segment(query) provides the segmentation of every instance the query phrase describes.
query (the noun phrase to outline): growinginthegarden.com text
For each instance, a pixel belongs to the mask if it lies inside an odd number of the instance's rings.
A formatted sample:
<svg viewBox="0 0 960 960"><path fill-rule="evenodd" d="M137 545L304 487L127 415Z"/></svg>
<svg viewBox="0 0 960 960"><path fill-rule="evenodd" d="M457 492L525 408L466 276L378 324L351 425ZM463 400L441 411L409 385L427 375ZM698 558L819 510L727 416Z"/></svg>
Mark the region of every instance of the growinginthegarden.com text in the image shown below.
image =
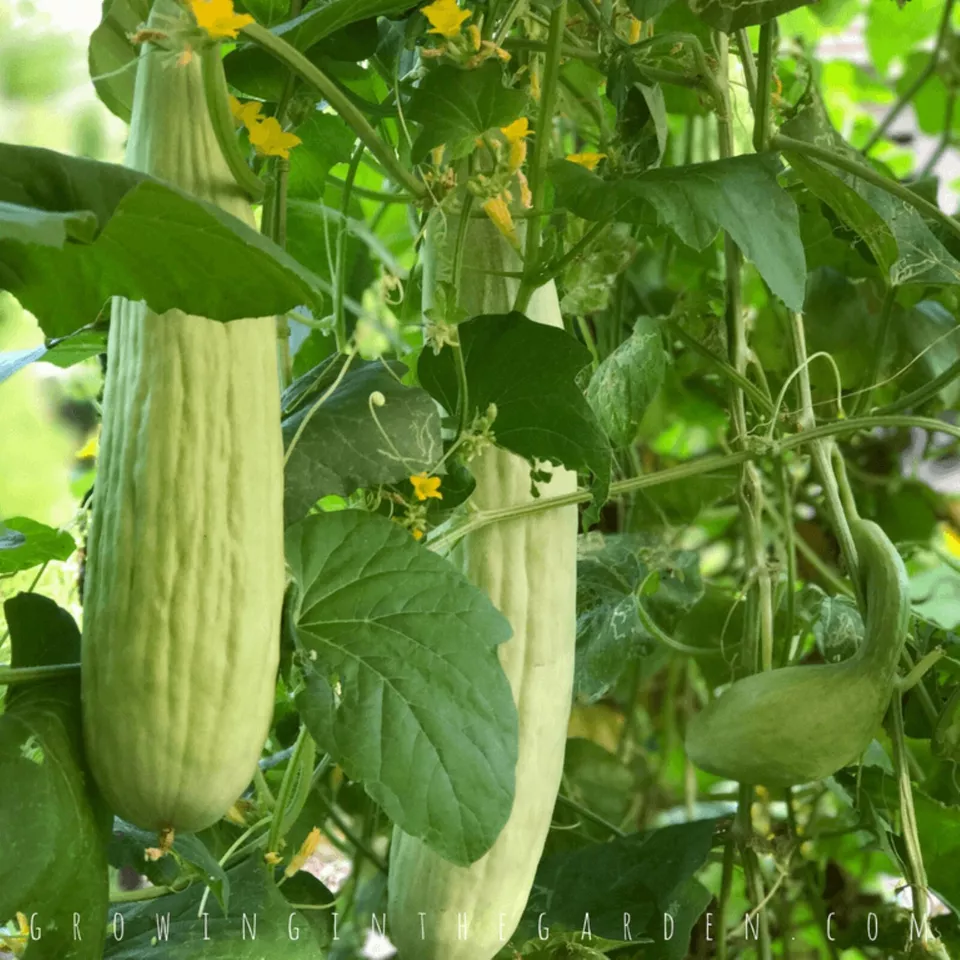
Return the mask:
<svg viewBox="0 0 960 960"><path fill-rule="evenodd" d="M136 930L129 929L123 914L116 912L108 920L110 935L119 943L129 936L141 936L147 931L158 942L175 942L179 940L195 940L212 941L227 937L253 941L263 934L264 913L252 912L229 918L212 917L217 929L210 930L211 914L204 913L191 918L189 923L174 920L169 912L137 916ZM589 942L596 937L642 943L673 940L677 933L675 917L664 912L662 931L653 931L646 921L642 932L634 931L632 914L624 912L622 929L610 930L610 919L604 920L604 929L594 932L594 923L589 913L585 914L579 932L581 941ZM450 914L433 930L429 913L419 912L421 940L434 935L441 926L444 934L466 943L479 933L466 913ZM742 939L757 940L760 936L760 916L755 913L747 913L735 933ZM294 910L285 916L286 938L293 942L300 939L303 916ZM32 913L23 935L29 940L41 941L45 933L41 913ZM875 942L880 936L879 916L872 912L867 915L861 932L865 942ZM94 937L90 922L75 911L73 915L73 941ZM707 911L703 916L705 941L714 942L718 939L719 916ZM390 939L386 915L371 914L369 932ZM915 917L911 915L909 937L910 942L931 936L929 928L922 930ZM538 915L536 938L545 941L551 937L547 913ZM836 941L835 914L831 912L826 917L824 933L830 942ZM506 914L500 914L498 934L505 944L510 937L506 927ZM276 927L276 915L269 917L269 939L275 940L282 935ZM332 940L340 940L339 914L332 913L333 928ZM566 923L563 930L570 932L570 925ZM58 925L51 921L51 930Z"/></svg>

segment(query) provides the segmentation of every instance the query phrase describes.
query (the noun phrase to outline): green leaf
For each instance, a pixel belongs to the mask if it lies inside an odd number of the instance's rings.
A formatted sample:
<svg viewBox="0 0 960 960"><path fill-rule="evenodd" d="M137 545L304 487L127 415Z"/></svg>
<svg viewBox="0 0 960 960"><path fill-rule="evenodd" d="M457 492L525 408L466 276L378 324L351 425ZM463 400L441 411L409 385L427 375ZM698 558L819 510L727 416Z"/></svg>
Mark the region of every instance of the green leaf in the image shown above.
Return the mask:
<svg viewBox="0 0 960 960"><path fill-rule="evenodd" d="M65 531L58 530L25 517L13 517L4 521L6 528L20 535L23 539L16 538L11 546L6 546L4 540L0 537L0 574L5 575L29 569L50 561L62 561L68 559L77 548L72 536Z"/></svg>
<svg viewBox="0 0 960 960"><path fill-rule="evenodd" d="M315 112L307 121L296 128L296 133L303 142L291 153L288 186L289 197L323 201L325 194L327 177L331 168L337 164L349 160L356 138L354 134L338 116Z"/></svg>
<svg viewBox="0 0 960 960"><path fill-rule="evenodd" d="M114 823L108 854L110 865L118 869L128 867L145 876L155 885L169 885L179 880L181 887L187 882L199 881L208 886L224 910L228 910L230 892L229 877L212 853L195 834L177 833L170 853L156 861L147 857L145 851L157 846L157 833L140 829L117 818Z"/></svg>
<svg viewBox="0 0 960 960"><path fill-rule="evenodd" d="M597 503L605 501L610 473L610 447L577 382L577 375L590 363L587 350L563 330L534 322L516 311L505 315L486 315L463 322L457 326L465 365L471 418L486 413L491 404L497 408L492 430L497 444L532 461L538 460L561 464L571 470L592 471L595 477L594 492ZM418 375L422 386L452 414L458 409L459 388L454 351L446 347L437 354L425 349L419 358ZM537 364L530 364L529 357L537 357Z"/></svg>
<svg viewBox="0 0 960 960"><path fill-rule="evenodd" d="M124 121L129 122L131 117L136 73L135 63L139 52L128 38L147 20L152 0L104 0L101 21L91 36L88 49L88 67L98 96L108 109Z"/></svg>
<svg viewBox="0 0 960 960"><path fill-rule="evenodd" d="M446 858L463 865L474 862L491 847L507 819L513 802L517 741L517 715L510 688L497 658L496 647L511 637L511 627L482 591L472 586L451 563L415 543L401 527L379 516L349 510L310 517L286 531L286 557L297 589L293 619L307 672L297 706L316 742L336 759L350 778L362 781L368 793L405 832L422 839Z"/></svg>
<svg viewBox="0 0 960 960"><path fill-rule="evenodd" d="M271 27L289 18L291 5L290 0L242 0L242 7L261 24Z"/></svg>
<svg viewBox="0 0 960 960"><path fill-rule="evenodd" d="M643 21L652 19L659 15L673 0L628 0L628 4L632 14L638 19Z"/></svg>
<svg viewBox="0 0 960 960"><path fill-rule="evenodd" d="M333 363L324 364L320 372L313 371L300 380L300 390L309 382L312 393L301 398L299 409L285 418L282 429L287 447L306 419L306 424L286 465L284 513L287 525L302 518L319 498L332 494L347 496L359 488L398 482L424 470L430 470L442 454L440 419L436 404L426 392L400 383L408 368L398 361L355 363L332 394L315 410L316 401L328 390L343 364L339 357ZM387 402L371 409L370 396L378 391Z"/></svg>
<svg viewBox="0 0 960 960"><path fill-rule="evenodd" d="M299 49L305 51L324 38L353 23L383 15L400 13L410 8L410 0L313 0L303 14L274 28L274 32Z"/></svg>
<svg viewBox="0 0 960 960"><path fill-rule="evenodd" d="M96 217L89 211L50 212L6 202L0 202L0 240L11 240L22 243L29 243L60 248L70 239L88 243L93 239L97 226Z"/></svg>
<svg viewBox="0 0 960 960"><path fill-rule="evenodd" d="M324 283L261 233L224 211L154 179L119 166L70 157L46 150L0 144L0 200L56 211L86 209L95 214L101 230L93 243L66 242L60 248L0 240L0 287L13 293L50 335L65 335L94 320L108 298L115 295L145 301L158 314L174 308L222 322L250 316L264 316L317 302Z"/></svg>
<svg viewBox="0 0 960 960"><path fill-rule="evenodd" d="M89 328L60 338L48 340L46 344L37 347L0 353L0 384L31 363L41 361L53 364L62 368L66 368L102 353L106 353L106 330Z"/></svg>
<svg viewBox="0 0 960 960"><path fill-rule="evenodd" d="M921 383L936 378L960 359L960 332L956 318L938 302L930 300L922 300L909 311L899 311L896 315L901 336L907 343L910 356L919 358L919 366L923 368ZM948 409L955 407L960 397L960 381L954 380L940 389L939 396Z"/></svg>
<svg viewBox="0 0 960 960"><path fill-rule="evenodd" d="M622 447L630 445L635 439L639 425L648 406L662 386L666 367L666 357L658 324L648 317L641 317L636 321L632 335L603 360L593 375L587 389L587 398L598 419L615 446Z"/></svg>
<svg viewBox="0 0 960 960"><path fill-rule="evenodd" d="M748 155L714 162L652 170L632 178L607 181L577 164L560 159L548 168L557 191L557 203L586 220L614 219L647 226L659 223L673 231L682 242L700 251L712 243L721 229L726 230L776 294L790 309L801 309L806 271L796 206L777 181L777 159L768 155Z"/></svg>
<svg viewBox="0 0 960 960"><path fill-rule="evenodd" d="M502 68L498 63L491 61L474 70L462 70L452 66L442 66L430 71L411 97L406 110L407 119L420 123L423 127L412 148L411 157L414 162L422 160L431 149L444 143L454 149L468 140L471 150L474 138L493 128L507 125L522 114L527 103L527 93L504 86Z"/></svg>
<svg viewBox="0 0 960 960"><path fill-rule="evenodd" d="M595 538L591 536L582 541L578 560L576 693L589 701L596 701L614 687L629 665L653 652L660 644L643 626L637 612L640 603L662 630L670 633L703 596L703 584L700 576L698 555L692 551L670 551L650 536L638 534L616 534ZM659 581L652 593L639 595L639 588L654 570Z"/></svg>
<svg viewBox="0 0 960 960"><path fill-rule="evenodd" d="M896 240L885 222L863 197L833 172L803 156L791 153L787 156L792 167L810 191L835 212L842 222L862 238L885 275L889 275L891 268L898 258L898 248Z"/></svg>
<svg viewBox="0 0 960 960"><path fill-rule="evenodd" d="M705 22L715 29L729 33L742 28L760 24L796 9L817 1L815 0L689 0L690 9Z"/></svg>
<svg viewBox="0 0 960 960"><path fill-rule="evenodd" d="M123 918L124 938L119 941L109 936L104 957L108 960L142 960L146 955L161 960L265 960L315 960L321 955L310 921L286 899L259 855L255 854L227 872L231 891L229 916L208 903L203 915L197 916L205 885L197 883L178 893L117 908Z"/></svg>
<svg viewBox="0 0 960 960"><path fill-rule="evenodd" d="M710 854L715 826L714 820L697 820L545 857L538 869L533 889L519 932L536 935L539 916L551 930L580 931L589 912L593 936L624 941L625 914L629 914L629 931L633 941L653 940L650 955L669 960L680 960L686 955L691 928L710 901L710 894L695 878ZM665 913L673 917L674 937L664 943Z"/></svg>
<svg viewBox="0 0 960 960"><path fill-rule="evenodd" d="M889 270L889 282L897 286L909 283L945 284L960 284L960 264L930 230L920 213L911 205L879 188L843 171L832 169L832 173L865 200L886 224L897 243L898 258ZM863 161L832 127L822 104L813 100L781 128L782 133L795 139L812 142L842 154L848 158ZM817 161L807 160L808 164L819 165ZM788 159L793 162L794 154L787 154Z"/></svg>
<svg viewBox="0 0 960 960"><path fill-rule="evenodd" d="M19 911L34 919L42 938L29 944L26 957L36 960L100 960L105 936L108 899L108 872L105 852L111 817L93 790L91 776L84 766L80 736L80 675L73 678L52 680L9 688L0 720L0 836L4 837L0 871L0 917L9 918ZM3 604L12 643L12 666L21 667L77 662L80 654L80 634L71 616L52 601L37 594L21 594ZM74 915L78 915L82 940L74 938Z"/></svg>

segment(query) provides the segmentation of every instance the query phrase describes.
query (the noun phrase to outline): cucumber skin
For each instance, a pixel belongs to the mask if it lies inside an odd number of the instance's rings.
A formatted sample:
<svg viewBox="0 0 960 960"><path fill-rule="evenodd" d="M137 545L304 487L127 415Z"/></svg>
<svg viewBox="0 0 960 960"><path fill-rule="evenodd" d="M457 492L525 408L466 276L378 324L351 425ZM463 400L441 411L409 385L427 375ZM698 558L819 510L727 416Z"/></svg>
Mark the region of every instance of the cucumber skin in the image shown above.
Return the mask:
<svg viewBox="0 0 960 960"><path fill-rule="evenodd" d="M870 744L890 702L910 617L909 589L906 571L897 550L876 523L856 518L851 525L860 560L867 612L863 645L853 657L839 664L788 667L739 679L691 720L686 737L686 751L692 762L701 770L740 782L781 788L825 778L857 759Z"/></svg>
<svg viewBox="0 0 960 960"><path fill-rule="evenodd" d="M577 509L572 506L488 526L467 536L453 554L472 583L484 589L513 626L514 637L497 649L519 710L519 743L515 799L510 818L490 851L467 868L445 861L419 840L394 829L388 885L388 934L402 957L420 960L492 960L516 929L526 905L549 828L560 784L572 696L575 646ZM490 223L477 219L468 228L465 247L472 270L463 272L460 303L471 315L509 312L516 289L514 280L482 276L477 269L517 270L517 258ZM530 502L530 470L525 460L507 451L493 447L469 464L477 483L472 502L482 510ZM535 292L527 312L533 320L563 326L553 282ZM555 496L576 490L576 473L554 467L551 481L540 486L542 496ZM429 250L424 272L425 309L430 307L434 279ZM467 939L459 938L459 914L468 917ZM456 237L457 221L452 217L447 232Z"/></svg>
<svg viewBox="0 0 960 960"><path fill-rule="evenodd" d="M255 318L221 323L171 310L160 317L141 304L115 299L111 316L100 457L87 555L81 677L86 748L95 779L116 814L147 830L197 831L217 821L250 783L272 718L283 587L282 448L274 318ZM169 56L145 45L140 56L126 165L166 180L255 226L251 207L233 182L207 115L199 60L175 67ZM156 0L151 18L182 16L183 10L170 0Z"/></svg>

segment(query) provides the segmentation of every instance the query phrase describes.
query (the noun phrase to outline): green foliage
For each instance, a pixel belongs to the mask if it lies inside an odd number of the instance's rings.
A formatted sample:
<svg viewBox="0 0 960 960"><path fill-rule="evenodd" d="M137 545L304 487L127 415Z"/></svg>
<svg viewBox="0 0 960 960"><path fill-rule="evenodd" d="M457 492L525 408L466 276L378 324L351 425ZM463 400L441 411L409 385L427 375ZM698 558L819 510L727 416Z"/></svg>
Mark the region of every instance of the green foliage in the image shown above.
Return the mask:
<svg viewBox="0 0 960 960"><path fill-rule="evenodd" d="M92 790L80 743L80 678L45 680L7 690L0 722L0 830L4 837L4 856L0 868L0 916L11 917L17 910L33 920L41 935L27 946L28 959L98 960L103 949L108 890L106 848L111 818L99 797ZM20 668L79 661L80 635L70 615L42 596L22 594L4 603L4 611L12 641L12 666ZM74 913L80 917L80 938L74 937Z"/></svg>
<svg viewBox="0 0 960 960"><path fill-rule="evenodd" d="M471 318L457 326L465 365L470 418L485 415L494 408L493 432L499 445L531 460L540 460L595 474L594 492L598 501L605 499L609 475L609 446L575 379L589 362L587 351L565 332L531 321L516 313ZM445 349L437 353L425 349L419 360L418 375L423 387L452 414L459 409L460 394L453 350ZM537 366L530 368L528 357L538 357Z"/></svg>
<svg viewBox="0 0 960 960"><path fill-rule="evenodd" d="M436 405L425 391L403 385L401 379L407 370L402 363L356 362L333 389L341 364L329 362L299 378L285 393L283 432L289 453L285 471L285 519L288 525L302 518L319 498L330 495L348 496L360 488L399 482L423 471L429 472L441 456L440 419ZM380 394L375 403L370 396Z"/></svg>
<svg viewBox="0 0 960 960"><path fill-rule="evenodd" d="M509 638L511 627L480 590L471 586L450 563L422 548L390 522L354 510L310 517L287 530L287 560L297 588L292 612L305 682L297 704L314 737L409 835L420 837L451 861L468 865L491 846L511 809L516 751L516 711L508 684L497 663L495 647Z"/></svg>

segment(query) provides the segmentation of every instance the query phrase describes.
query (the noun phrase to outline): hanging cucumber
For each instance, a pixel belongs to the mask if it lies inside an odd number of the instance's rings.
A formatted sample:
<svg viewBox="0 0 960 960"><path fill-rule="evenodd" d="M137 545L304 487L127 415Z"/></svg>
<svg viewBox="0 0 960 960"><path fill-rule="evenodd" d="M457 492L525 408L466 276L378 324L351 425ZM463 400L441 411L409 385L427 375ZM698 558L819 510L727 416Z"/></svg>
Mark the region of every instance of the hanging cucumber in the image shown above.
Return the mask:
<svg viewBox="0 0 960 960"><path fill-rule="evenodd" d="M111 314L100 461L94 497L84 604L82 683L84 731L90 766L103 793L116 813L145 829L197 831L218 820L251 781L272 717L284 578L282 506L282 449L274 318L251 318L222 323L172 310L157 316L143 303L117 299ZM222 155L207 109L200 58L220 57L214 48L181 63L147 43L139 56L126 166L161 178L254 226L253 212ZM148 26L164 31L184 22L185 9L173 0L156 0Z"/></svg>
<svg viewBox="0 0 960 960"><path fill-rule="evenodd" d="M861 755L873 738L889 704L911 613L906 571L897 550L879 526L857 517L850 525L858 551L866 609L864 641L855 656L839 664L789 667L750 676L733 683L728 690L692 719L686 737L686 753L699 769L741 782L780 788L828 777Z"/></svg>
<svg viewBox="0 0 960 960"><path fill-rule="evenodd" d="M468 535L457 548L455 557L470 580L485 591L513 626L513 638L499 647L499 656L512 688L519 715L519 747L514 804L509 820L489 852L467 868L446 861L419 840L395 829L389 871L388 932L404 960L492 960L519 924L547 835L561 778L572 691L575 645L577 510L572 506L498 523ZM466 228L465 247L470 269L464 269L458 304L471 316L510 311L516 291L517 281L496 274L520 269L518 256L490 222L477 218ZM532 501L529 463L504 449L490 448L470 463L477 485L471 501L482 510L508 507ZM562 322L555 285L551 282L533 293L527 312L530 319L560 327ZM428 310L434 305L438 251L435 231L428 231L424 259L424 307ZM538 485L543 496L556 496L576 489L576 473L554 467L550 482ZM445 237L455 238L459 221L450 217Z"/></svg>

